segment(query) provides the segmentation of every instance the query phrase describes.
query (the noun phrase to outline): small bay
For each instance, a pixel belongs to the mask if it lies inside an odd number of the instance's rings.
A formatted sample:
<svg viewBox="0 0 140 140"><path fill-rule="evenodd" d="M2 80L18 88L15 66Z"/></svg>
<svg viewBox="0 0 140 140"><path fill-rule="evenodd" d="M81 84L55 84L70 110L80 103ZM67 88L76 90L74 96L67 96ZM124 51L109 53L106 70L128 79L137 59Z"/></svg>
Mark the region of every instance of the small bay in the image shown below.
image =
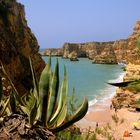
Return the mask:
<svg viewBox="0 0 140 140"><path fill-rule="evenodd" d="M92 64L90 60L86 58L79 58L79 61L71 62L71 61L67 59L63 59L60 57L58 57L59 63L60 72L59 70L60 78L60 85L62 82L64 66L65 65L67 69L68 80L69 84L69 97L72 93L73 86L74 87L76 92L75 96L79 99L81 99L85 96L87 97L90 102L90 105L92 105L97 102L102 102L106 99L113 96L113 92L114 93L116 88L111 86L106 83L107 82L111 80L117 80L117 81L121 79L123 75L123 71L121 67L122 66L117 65L97 64ZM56 57L52 57L52 68L54 71L54 67L56 62ZM46 63L48 58L47 56L46 56L42 56Z"/></svg>

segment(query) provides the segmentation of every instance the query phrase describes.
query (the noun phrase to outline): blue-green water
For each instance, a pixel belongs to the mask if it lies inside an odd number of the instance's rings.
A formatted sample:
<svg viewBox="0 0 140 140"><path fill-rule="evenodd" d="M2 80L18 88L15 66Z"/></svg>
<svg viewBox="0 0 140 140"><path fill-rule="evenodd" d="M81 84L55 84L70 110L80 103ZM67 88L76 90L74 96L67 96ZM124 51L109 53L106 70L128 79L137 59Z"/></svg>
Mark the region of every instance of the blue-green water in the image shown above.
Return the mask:
<svg viewBox="0 0 140 140"><path fill-rule="evenodd" d="M115 65L97 64L92 64L91 61L85 58L80 58L79 60L81 61L72 62L67 59L63 59L59 57L60 75L61 83L62 81L64 65L66 65L68 77L69 85L69 94L70 96L72 92L72 88L75 87L76 92L76 96L79 100L80 99L84 96L85 96L91 101L90 104L94 104L97 100L100 101L101 101L111 96L112 96L112 94L115 90L115 88L105 83L110 80L119 79L121 74L124 73L119 65ZM54 57L52 57L52 67L54 70L55 61L56 63L56 58ZM44 60L47 61L47 57L43 57Z"/></svg>

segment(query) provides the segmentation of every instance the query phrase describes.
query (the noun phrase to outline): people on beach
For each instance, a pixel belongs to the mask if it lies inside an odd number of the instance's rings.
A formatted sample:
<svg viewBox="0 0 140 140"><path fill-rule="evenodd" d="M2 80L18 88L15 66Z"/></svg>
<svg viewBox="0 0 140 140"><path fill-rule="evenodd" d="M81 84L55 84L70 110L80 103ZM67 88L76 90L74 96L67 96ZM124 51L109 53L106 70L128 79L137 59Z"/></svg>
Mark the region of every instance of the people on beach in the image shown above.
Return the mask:
<svg viewBox="0 0 140 140"><path fill-rule="evenodd" d="M96 122L96 128L98 128L98 122Z"/></svg>
<svg viewBox="0 0 140 140"><path fill-rule="evenodd" d="M112 110L112 106L113 108L112 103L110 106L110 110Z"/></svg>

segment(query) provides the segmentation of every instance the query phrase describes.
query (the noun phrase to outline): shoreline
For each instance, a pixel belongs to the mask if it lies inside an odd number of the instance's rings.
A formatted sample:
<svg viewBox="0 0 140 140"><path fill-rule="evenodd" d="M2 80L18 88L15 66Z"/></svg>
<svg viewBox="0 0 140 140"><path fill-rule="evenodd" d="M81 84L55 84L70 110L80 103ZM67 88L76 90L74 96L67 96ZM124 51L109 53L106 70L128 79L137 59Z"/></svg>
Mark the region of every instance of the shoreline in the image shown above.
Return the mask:
<svg viewBox="0 0 140 140"><path fill-rule="evenodd" d="M112 103L111 100L114 96L116 92L117 88L118 87L109 86L107 87L106 87L108 92L109 92L111 93L103 96L105 97L100 97L91 101L89 101L89 107L88 112L83 119L76 123L80 128L81 129L89 129L87 128L91 127L91 129L95 129L98 122L98 126L101 127L107 124L108 123L110 123L112 119L112 114L116 112L112 109L111 111L110 107ZM116 82L120 82L122 81L125 74L125 72L122 72L118 77L118 78L111 80L109 81Z"/></svg>
<svg viewBox="0 0 140 140"><path fill-rule="evenodd" d="M110 110L111 100L112 99L108 99L104 104L96 104L92 106L92 111L89 111L85 116L85 117L78 122L76 123L78 127L79 125L80 129L88 129L90 127L92 130L96 128L96 126L97 122L99 127L103 126L111 121L111 114L113 110Z"/></svg>
<svg viewBox="0 0 140 140"><path fill-rule="evenodd" d="M114 96L116 92L116 91L118 88L114 86L108 85L107 85L105 89L103 89L101 94L96 98L90 101L89 102L89 108L88 113L91 112L95 111L94 112L99 110L99 111L103 109L104 107L104 109L108 109L109 106L110 108L111 100ZM125 74L125 72L121 72L118 77L118 78L111 80L108 81L112 82L122 82L123 80L123 78Z"/></svg>
<svg viewBox="0 0 140 140"><path fill-rule="evenodd" d="M140 130L136 129L134 126L135 121L136 123L140 122L140 112L136 111L136 108L126 107L125 106L120 109L116 109L118 110L116 112L115 109L110 108L111 103L111 99L112 98L108 99L102 104L99 104L97 103L92 106L91 107L91 111L88 112L83 119L76 123L77 126L80 127L81 132L87 132L87 130L95 131L95 128L99 127L98 128L104 131L106 129L104 129L109 123L109 125L111 128L112 129L108 130L113 137L117 140L119 139L130 140L139 140L140 138ZM131 78L131 76L137 76L140 67L138 66L128 65L127 68L127 70L124 75L123 78ZM112 116L116 115L118 119L118 120L117 124L112 117ZM97 135L97 139L104 139L102 140L106 139L100 135ZM127 90L125 91L123 91L122 94L127 95ZM126 137L124 137L124 135L127 130L128 136ZM116 94L117 96L117 92L116 90ZM133 74L132 72L133 70ZM98 122L98 126L97 124Z"/></svg>

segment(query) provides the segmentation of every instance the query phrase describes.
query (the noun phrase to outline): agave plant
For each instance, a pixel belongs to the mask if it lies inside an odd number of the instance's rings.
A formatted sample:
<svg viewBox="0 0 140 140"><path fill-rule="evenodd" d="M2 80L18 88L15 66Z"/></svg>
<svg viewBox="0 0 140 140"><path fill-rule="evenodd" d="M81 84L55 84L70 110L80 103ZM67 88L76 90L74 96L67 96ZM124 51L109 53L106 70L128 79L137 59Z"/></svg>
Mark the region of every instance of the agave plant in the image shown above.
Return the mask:
<svg viewBox="0 0 140 140"><path fill-rule="evenodd" d="M35 72L33 67L32 64L31 58L29 58L33 80L34 88L28 97L27 101L27 97L22 97L22 101L24 105L20 105L22 111L28 115L30 124L31 126L35 124L39 121L40 121L42 126L47 128L48 129L53 132L57 132L62 130L68 127L79 120L83 117L84 117L88 109L88 102L86 98L84 98L83 102L82 102L80 107L75 111L73 115L68 117L68 107L67 103L68 95L68 82L66 68L64 65L64 75L61 87L60 88L60 94L59 91L59 65L58 60L57 58L55 69L53 73L52 74L51 65L51 59L49 56L48 62L41 74L39 82L38 81L35 75Z"/></svg>
<svg viewBox="0 0 140 140"><path fill-rule="evenodd" d="M1 111L3 110L3 113L2 114L6 113L8 115L13 113L13 114L17 112L17 102L21 103L21 100L19 94L14 85L12 81L8 75L3 65L2 61L0 61L1 69L3 74L6 78L10 85L12 89L9 94L11 95L7 97L4 96L2 82L2 78L0 75L0 104L2 108Z"/></svg>
<svg viewBox="0 0 140 140"><path fill-rule="evenodd" d="M126 87L130 84L136 82L136 80L130 80L132 81L127 81L115 83L112 83L108 82L107 84L118 87ZM138 82L138 81L137 80L137 82ZM139 80L139 82L140 82L140 81Z"/></svg>
<svg viewBox="0 0 140 140"><path fill-rule="evenodd" d="M6 112L6 110L10 101L10 98L3 100L2 101L3 93L3 88L2 83L2 79L0 76L0 122L3 121L3 118Z"/></svg>

